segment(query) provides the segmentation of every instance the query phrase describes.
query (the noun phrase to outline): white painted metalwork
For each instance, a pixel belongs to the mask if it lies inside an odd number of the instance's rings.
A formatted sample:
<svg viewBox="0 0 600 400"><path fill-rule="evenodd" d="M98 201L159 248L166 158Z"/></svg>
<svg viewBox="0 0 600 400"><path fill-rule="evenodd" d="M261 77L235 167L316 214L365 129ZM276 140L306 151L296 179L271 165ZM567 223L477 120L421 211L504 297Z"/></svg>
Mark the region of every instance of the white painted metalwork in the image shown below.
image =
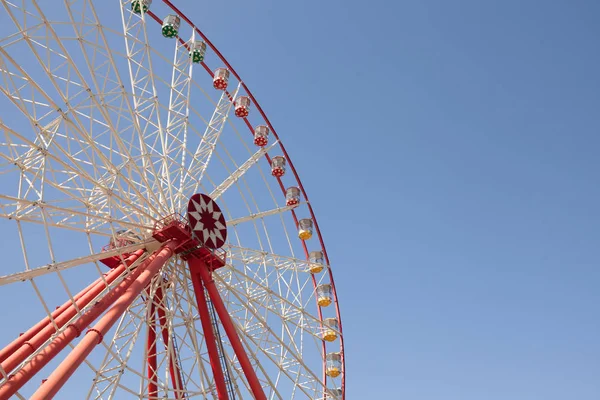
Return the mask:
<svg viewBox="0 0 600 400"><path fill-rule="evenodd" d="M232 95L225 91L221 95L220 99L215 109L202 138L196 150L193 154L190 164L181 187L187 189L187 181L193 177L198 180L196 182L201 181L215 149L218 139L226 125L233 102L239 90L240 84ZM192 194L196 192L199 184L195 184L191 190Z"/></svg>
<svg viewBox="0 0 600 400"><path fill-rule="evenodd" d="M228 222L228 226L232 226L255 219L258 219L273 215L279 214L293 209L297 206L286 206L284 207L280 207L272 210L266 211L261 212L253 214L240 218L234 219Z"/></svg>
<svg viewBox="0 0 600 400"><path fill-rule="evenodd" d="M79 257L72 260L49 264L27 271L4 276L0 276L0 286L12 283L21 282L55 272L61 271L78 266L99 261L103 259L128 253L144 248L149 249L154 249L158 248L156 240L151 239L142 242L103 252L88 256Z"/></svg>
<svg viewBox="0 0 600 400"><path fill-rule="evenodd" d="M109 270L100 260L145 248L150 252L159 244L150 237L156 221L174 212L183 212L188 198L199 190L217 200L229 224L225 266L213 273L220 293L269 399L335 398L333 389L341 386L341 377L323 379L325 354L339 351L339 341L324 343L314 286L330 284L327 273L311 274L313 267L297 234L292 208L306 209L306 203L286 207L286 198L265 157L280 146L278 141L258 149L242 118L229 118L237 95L244 91L234 76L229 76L229 91L214 90L211 76L198 63L195 70L187 46L200 38L182 19L179 34L191 39L187 42L164 38L153 16L161 20L174 12L162 2L154 1L147 12L133 13L130 1L120 0L116 4L83 0L55 2L0 0L0 14L5 16L0 27L0 229L4 243L0 298L7 305L16 298L28 314L5 306L3 317L12 320L11 329L0 329L0 347L45 316ZM77 382L69 381L63 391L75 398L147 398L147 328L150 304L160 290L166 301L154 306L165 314L165 329L170 343L165 347L161 332L156 332L159 398L175 398L167 360L176 358L181 368L185 399L217 398L189 271L184 261L174 256L77 372ZM251 398L248 384L226 335L221 335L237 398ZM103 252L102 248L124 228L140 239L138 243ZM204 60L212 69L223 66L209 49ZM28 398L38 386L24 386L16 397ZM254 124L267 126L257 112L251 115ZM17 373L22 365L11 371L0 371L0 386L8 373ZM322 318L335 317L328 306ZM127 276L128 270L110 286L114 286ZM92 304L78 311L75 320ZM82 382L90 385L81 393Z"/></svg>
<svg viewBox="0 0 600 400"><path fill-rule="evenodd" d="M216 200L232 185L236 182L257 162L273 147L278 143L277 141L270 146L260 149L234 171L220 184L210 193L210 197Z"/></svg>

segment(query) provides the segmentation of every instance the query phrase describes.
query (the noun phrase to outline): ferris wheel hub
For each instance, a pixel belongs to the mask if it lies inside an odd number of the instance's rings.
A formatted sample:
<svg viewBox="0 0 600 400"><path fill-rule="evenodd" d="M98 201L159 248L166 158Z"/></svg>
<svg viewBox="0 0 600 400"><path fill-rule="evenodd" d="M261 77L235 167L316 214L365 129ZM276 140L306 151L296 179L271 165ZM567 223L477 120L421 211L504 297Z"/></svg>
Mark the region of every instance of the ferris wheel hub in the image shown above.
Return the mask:
<svg viewBox="0 0 600 400"><path fill-rule="evenodd" d="M205 246L211 249L218 249L224 245L227 235L227 231L226 222L222 212L218 205L208 195L202 194L195 194L190 199L188 205L188 213L187 213L189 225L192 231L192 236Z"/></svg>

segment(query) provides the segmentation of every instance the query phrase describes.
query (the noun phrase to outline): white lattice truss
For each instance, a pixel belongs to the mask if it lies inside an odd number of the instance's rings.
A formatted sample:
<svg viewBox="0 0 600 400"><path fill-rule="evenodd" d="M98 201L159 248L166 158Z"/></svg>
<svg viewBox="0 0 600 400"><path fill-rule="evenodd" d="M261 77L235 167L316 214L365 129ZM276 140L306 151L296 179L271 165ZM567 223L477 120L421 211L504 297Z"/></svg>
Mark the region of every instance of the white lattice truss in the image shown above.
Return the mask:
<svg viewBox="0 0 600 400"><path fill-rule="evenodd" d="M306 203L287 207L278 182L271 174L265 155L277 155L278 141L264 148L255 148L242 120L232 116L232 104L243 91L240 81L230 81L230 91L214 91L210 76L189 58L189 46L200 38L188 25L180 28L181 39L165 39L149 14L133 14L130 1L109 2L99 7L89 0L50 2L0 0L4 17L0 33L0 225L7 242L7 264L0 277L0 299L19 287L32 309L25 318L13 312L18 331L51 314L56 301L72 300L79 290L108 271L101 261L143 249L147 252L98 295L98 299L122 281L160 244L151 237L155 222L168 215L183 212L191 195L203 191L219 202L229 224L225 266L212 274L268 399L337 398L332 388L340 387L340 378L323 380L324 352L339 352L339 341L324 344L322 318L335 315L333 306L318 310L314 286L328 281L329 265L313 276L291 214L292 209L302 210ZM147 326L152 323L151 308L165 316L166 343L160 331L156 336L159 398L177 398L169 373L169 360L176 360L184 382L179 394L189 398L217 398L188 265L178 257L172 257L83 365L79 381L66 383L78 399L145 398L149 388ZM237 398L249 398L250 388L227 337L223 334L224 350ZM115 240L124 229L135 234L136 241L101 252L102 247ZM0 385L42 350L42 346L11 372L0 370ZM171 10L156 0L150 10L161 18ZM27 398L37 389L38 384L23 387L16 397ZM0 341L9 342L17 332L2 330ZM93 303L79 310L71 321L77 320ZM83 379L90 383L84 394L80 391Z"/></svg>

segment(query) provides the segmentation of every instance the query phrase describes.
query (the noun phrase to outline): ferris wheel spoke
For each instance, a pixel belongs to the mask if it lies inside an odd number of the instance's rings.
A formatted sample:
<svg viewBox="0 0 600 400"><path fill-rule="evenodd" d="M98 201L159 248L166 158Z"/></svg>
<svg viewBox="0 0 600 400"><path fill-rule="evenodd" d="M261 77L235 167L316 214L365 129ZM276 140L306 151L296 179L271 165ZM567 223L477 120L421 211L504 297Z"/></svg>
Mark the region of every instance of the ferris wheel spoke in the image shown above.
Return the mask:
<svg viewBox="0 0 600 400"><path fill-rule="evenodd" d="M24 170L33 170L36 176L40 177L38 170L48 158L56 160L67 170L93 184L104 191L105 196L110 196L118 202L127 202L115 193L109 193L110 189L91 178L92 174L96 176L110 174L112 178L118 169L109 162L105 165L112 168L103 172L101 163L96 162L95 158L87 154L88 148L97 154L97 145L84 133L70 119L35 82L1 47L0 50L0 69L0 73L4 76L6 85L0 86L0 90L22 113L30 122L36 135L37 143L27 140L24 135L20 135L0 122L1 126L5 132L15 135L30 146L20 148L26 151L18 156L23 157L23 162L18 159L14 161ZM67 188L54 182L47 183L63 191ZM134 207L139 214L152 218L136 205ZM65 159L59 159L52 153L55 148L59 154L64 154ZM31 94L30 98L24 98L21 94L27 88ZM41 179L36 179L39 195L43 184ZM83 201L80 192L70 194L74 198ZM79 180L73 179L67 179L74 185ZM60 145L59 139L64 140L64 147ZM15 151L16 147L12 146L11 151ZM8 91L8 87L13 87L12 91ZM15 79L19 80L20 84L16 83ZM57 109L59 116L55 116ZM74 148L79 150L74 152Z"/></svg>
<svg viewBox="0 0 600 400"><path fill-rule="evenodd" d="M284 276L275 271L263 277L252 276L248 271L241 271L236 269L232 271L235 275L226 282L230 288L234 288L237 292L243 295L258 308L275 314L283 321L289 322L306 331L316 338L321 339L318 335L320 331L320 321L306 312L301 300L295 295L291 300L287 299L284 295L271 288L276 285L279 292L282 292L281 286L289 296L292 292L292 288ZM271 286L264 282L271 276Z"/></svg>
<svg viewBox="0 0 600 400"><path fill-rule="evenodd" d="M236 277L229 282L227 282L228 288L234 290L247 298L247 301L252 303L259 309L267 310L275 314L283 321L291 323L306 332L320 341L320 330L321 323L318 319L305 311L305 305L295 296L290 300L278 293L269 286L261 282L259 278L237 269L232 270ZM269 275L276 275L272 280L282 283L288 293L293 293L291 287L284 277L275 273ZM305 285L309 283L307 279Z"/></svg>
<svg viewBox="0 0 600 400"><path fill-rule="evenodd" d="M147 43L149 43L145 21L145 13L135 14L130 8L131 2L127 0L121 0L121 12L129 70L133 101L133 108L136 122L140 127L141 135L140 139L143 159L148 159L147 166L152 172L156 179L152 188L159 192L164 202L172 198L172 183L168 175L160 174L151 160L153 156L159 158L163 173L168 171L168 160L166 152L165 134L161 122L157 96L157 89L155 84L151 56L151 52Z"/></svg>
<svg viewBox="0 0 600 400"><path fill-rule="evenodd" d="M95 102L95 106L101 111L107 125L110 129L111 137L117 144L125 159L130 160L139 159L143 165L145 161L136 142L141 136L140 129L131 117L133 111L130 98L123 93L124 86L118 73L115 61L112 54L92 3L88 1L65 1L68 14L74 30L77 35L81 51L96 91L89 94ZM129 162L128 175L129 180L135 180L136 176L140 178L139 191L146 189L144 194L150 206L153 202L160 207L160 203L154 191L147 189L151 187L148 178L148 171L141 168L137 162ZM75 9L75 4L82 4L81 9ZM82 21L76 20L75 15L79 16Z"/></svg>
<svg viewBox="0 0 600 400"><path fill-rule="evenodd" d="M90 214L89 210L79 211L73 208L64 208L38 201L29 200L0 194L0 218L25 222L35 223L77 231L88 232L108 237L112 236L110 230L104 231L98 229L103 225L117 222L121 226L137 230L148 230L150 227L140 224L114 219L109 216Z"/></svg>
<svg viewBox="0 0 600 400"><path fill-rule="evenodd" d="M187 186L187 182L191 176L195 177L196 181L201 182L216 146L218 139L224 128L228 118L233 102L237 95L240 86L239 84L232 96L224 90L210 120L207 126L203 136L195 152L185 176L182 187ZM195 193L199 187L197 183L193 187L191 193Z"/></svg>
<svg viewBox="0 0 600 400"><path fill-rule="evenodd" d="M80 134L84 131L78 117L84 114L76 110L80 107L91 108L87 104L91 95L86 89L87 85L73 64L65 49L53 30L51 23L41 14L36 17L43 21L46 28L36 36L30 37L25 37L25 41L49 80L60 95L67 109L64 113L59 106L48 102L61 114L71 117L78 126ZM32 81L31 77L21 68L13 68L12 74L17 76L17 70L25 81ZM102 158L101 146L89 146L88 150L94 150L99 158ZM6 8L17 27L21 28L13 12ZM4 51L4 56L14 65L15 61ZM86 140L86 135L81 134L79 139ZM43 97L49 98L46 94L42 93ZM46 55L46 62L41 58Z"/></svg>
<svg viewBox="0 0 600 400"><path fill-rule="evenodd" d="M274 350L279 349L279 358L276 364L286 371L286 375L295 383L299 383L301 378L305 380L303 384L310 382L315 385L321 381L306 365L302 360L302 355L297 353L275 333L266 319L254 305L252 301L248 301L245 293L241 293L235 288L228 284L216 273L214 277L227 291L235 297L238 304L245 304L247 312L262 326L262 336L257 344L255 348L267 357L277 354ZM248 334L243 330L240 331L254 342L252 335ZM236 315L230 311L232 318L236 318ZM304 387L300 386L300 390L304 391ZM264 346L266 345L271 345L271 347ZM306 391L306 395L310 396Z"/></svg>
<svg viewBox="0 0 600 400"><path fill-rule="evenodd" d="M235 219L228 221L227 224L229 226L233 226L237 225L241 223L264 218L268 216L280 214L293 209L299 205L289 206L281 207L267 211L257 213L248 215L248 216Z"/></svg>
<svg viewBox="0 0 600 400"><path fill-rule="evenodd" d="M17 282L21 282L42 276L48 274L61 271L85 264L96 262L107 258L121 255L125 253L129 253L142 248L146 248L153 244L158 243L153 239L131 245L87 256L80 257L66 261L52 263L23 272L2 276L0 276L0 286Z"/></svg>
<svg viewBox="0 0 600 400"><path fill-rule="evenodd" d="M262 374L267 384L267 386L276 397L282 400L284 399L278 388L278 382L272 380L261 362L259 357L254 350L251 350L249 355L258 367ZM294 382L294 377L281 367L279 362L270 352L264 352L264 354L271 364L278 367L279 371L277 380L280 374L285 375L290 381ZM261 344L256 339L251 336L243 333L240 338L246 349L261 349ZM245 380L241 377L243 373L240 368L233 369L241 382L245 384ZM303 391L306 395L310 397L309 393ZM243 398L239 391L240 398Z"/></svg>
<svg viewBox="0 0 600 400"><path fill-rule="evenodd" d="M34 1L39 17L45 25L45 34L33 39L29 35L25 40L41 66L46 72L50 80L61 95L70 113L76 117L89 121L88 136L98 143L97 147L90 146L90 150L97 150L98 157L111 169L116 169L110 160L109 155L119 154L124 162L131 159L129 147L124 144L121 138L123 132L117 132L104 105L111 102L114 95L108 97L103 93L99 95L98 90L97 76L96 71L90 69L92 82L97 92L91 90L92 85L87 82L72 58L64 43L59 38L51 23L43 13L38 4ZM109 136L118 145L118 150L103 145L101 140L102 136ZM141 194L138 185L130 185L130 189L134 191L137 197L142 198L149 193ZM82 39L79 43L80 49L89 63ZM130 178L134 178L133 170L141 175L139 168L133 169L129 168ZM40 50L47 53L47 60L43 60ZM145 204L156 212L150 200ZM130 179L128 182L135 183L135 179ZM121 89L116 96L122 96ZM19 22L13 17L15 24ZM104 84L104 90L109 89ZM111 80L104 80L105 84ZM106 156L101 150L105 150Z"/></svg>
<svg viewBox="0 0 600 400"><path fill-rule="evenodd" d="M268 387L272 394L265 394L270 397L273 395L282 400L283 398L277 387L277 384L269 376L265 368L261 363L259 358L254 351L249 351L248 356L262 375L263 379L263 387ZM239 378L234 381L243 383L249 393L251 389L244 378L244 374L238 362L234 358L232 352L226 352L226 356L231 367L229 370ZM256 342L253 341L245 335L240 335L240 340L246 349L252 349L252 345L256 346ZM238 387L236 387L238 395L242 400L243 396Z"/></svg>
<svg viewBox="0 0 600 400"><path fill-rule="evenodd" d="M171 159L180 161L173 166L176 170L167 171L173 183L179 181L180 189L183 183L187 142L187 129L189 122L189 108L191 86L193 67L193 63L188 50L194 44L195 38L195 33L194 31L189 42L182 42L179 40L175 40L175 50L170 88L169 105L166 132L166 154ZM175 206L174 201L177 200L177 209L181 209L181 203L182 199L179 195L177 199L172 199L171 203Z"/></svg>
<svg viewBox="0 0 600 400"><path fill-rule="evenodd" d="M237 246L229 244L224 244L223 249L227 251L227 259L231 259L239 261L246 265L255 264L260 264L280 270L289 270L303 272L308 272L312 267L321 266L323 265L292 257L275 254L263 250L259 250Z"/></svg>
<svg viewBox="0 0 600 400"><path fill-rule="evenodd" d="M279 142L275 141L274 143L267 147L262 147L256 152L247 160L242 164L234 171L222 182L211 192L210 197L214 200L218 199L226 190L236 182L254 165L272 148Z"/></svg>

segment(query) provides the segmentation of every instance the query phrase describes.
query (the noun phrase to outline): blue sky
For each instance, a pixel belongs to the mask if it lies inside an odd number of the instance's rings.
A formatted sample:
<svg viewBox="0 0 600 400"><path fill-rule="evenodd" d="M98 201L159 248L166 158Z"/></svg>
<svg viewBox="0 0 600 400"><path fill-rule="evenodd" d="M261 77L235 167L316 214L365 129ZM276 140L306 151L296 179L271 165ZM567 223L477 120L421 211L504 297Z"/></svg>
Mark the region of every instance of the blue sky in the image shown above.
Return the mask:
<svg viewBox="0 0 600 400"><path fill-rule="evenodd" d="M241 74L277 129L299 171L319 219L335 271L345 331L348 399L475 400L600 399L600 329L599 211L600 80L599 3L592 1L422 1L379 1L239 2L181 5Z"/></svg>
<svg viewBox="0 0 600 400"><path fill-rule="evenodd" d="M599 2L590 1L441 1L244 1L227 2L175 2L207 35L242 76L276 128L300 174L318 218L334 270L345 332L347 399L474 400L600 400L600 325L599 214L600 53ZM38 300L22 295L18 286L3 289L4 298L22 297L19 308L5 309L5 314L26 314L27 323L41 311ZM13 253L19 247L17 235L5 234L0 248ZM5 262L4 273L23 269L20 257ZM76 248L71 237L61 236L61 251ZM45 250L31 255L39 266L48 261ZM0 333L13 337L14 328Z"/></svg>

